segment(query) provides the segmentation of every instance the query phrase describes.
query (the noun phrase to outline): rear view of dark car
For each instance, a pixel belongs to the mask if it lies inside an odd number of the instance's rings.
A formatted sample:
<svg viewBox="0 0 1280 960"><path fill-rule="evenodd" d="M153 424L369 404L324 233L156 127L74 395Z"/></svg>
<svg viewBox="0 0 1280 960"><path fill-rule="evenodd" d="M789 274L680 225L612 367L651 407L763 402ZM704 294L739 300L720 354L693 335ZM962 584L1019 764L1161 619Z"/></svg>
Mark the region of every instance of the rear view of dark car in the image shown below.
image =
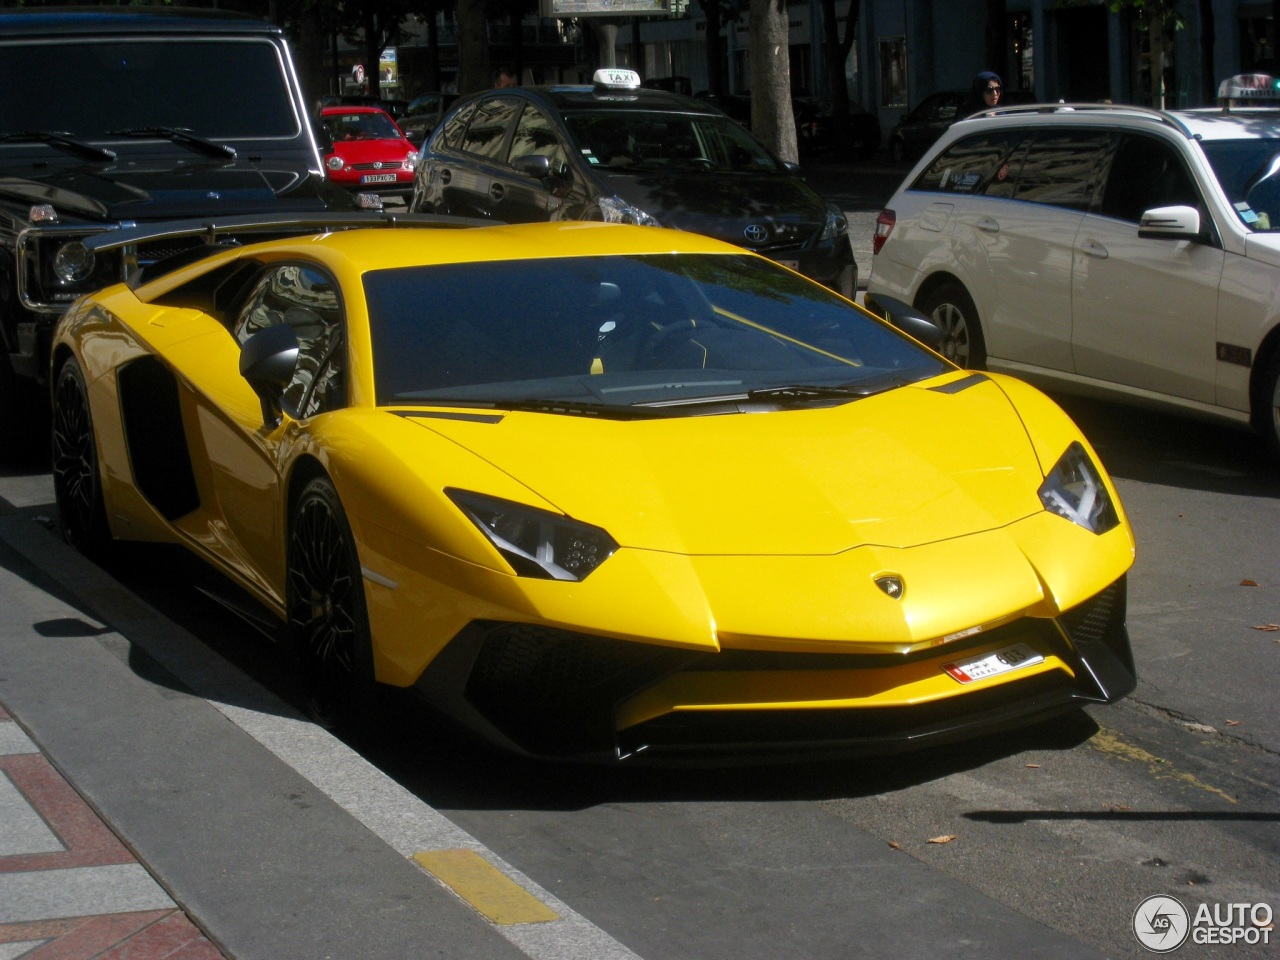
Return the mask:
<svg viewBox="0 0 1280 960"><path fill-rule="evenodd" d="M209 11L177 11L158 8L44 8L0 13L0 241L0 437L0 458L40 440L49 397L37 387L48 376L50 335L56 319L77 297L126 278L128 272L182 250L165 241L99 257L85 250L82 240L125 224L265 212L300 213L354 208L352 196L326 181L305 104L281 28L259 20Z"/></svg>
<svg viewBox="0 0 1280 960"><path fill-rule="evenodd" d="M812 190L790 165L784 164L738 123L705 102L671 92L639 88L639 78L629 71L600 71L595 86L527 87L488 91L460 100L422 150L417 169L411 210L508 221L595 220L665 226L716 237L765 255L813 278L850 298L856 293L857 273L843 213ZM600 74L624 75L623 85L602 82Z"/></svg>

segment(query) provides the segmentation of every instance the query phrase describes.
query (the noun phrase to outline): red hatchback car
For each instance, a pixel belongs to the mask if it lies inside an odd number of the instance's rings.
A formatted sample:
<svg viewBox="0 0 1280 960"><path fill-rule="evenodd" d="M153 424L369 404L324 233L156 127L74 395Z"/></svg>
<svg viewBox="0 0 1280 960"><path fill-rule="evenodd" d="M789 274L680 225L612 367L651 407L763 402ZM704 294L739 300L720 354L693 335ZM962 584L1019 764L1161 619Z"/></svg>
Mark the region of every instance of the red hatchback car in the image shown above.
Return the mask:
<svg viewBox="0 0 1280 960"><path fill-rule="evenodd" d="M334 183L358 192L406 196L412 192L417 151L389 115L381 109L370 106L342 105L322 107L320 119L323 129L324 158L328 178Z"/></svg>

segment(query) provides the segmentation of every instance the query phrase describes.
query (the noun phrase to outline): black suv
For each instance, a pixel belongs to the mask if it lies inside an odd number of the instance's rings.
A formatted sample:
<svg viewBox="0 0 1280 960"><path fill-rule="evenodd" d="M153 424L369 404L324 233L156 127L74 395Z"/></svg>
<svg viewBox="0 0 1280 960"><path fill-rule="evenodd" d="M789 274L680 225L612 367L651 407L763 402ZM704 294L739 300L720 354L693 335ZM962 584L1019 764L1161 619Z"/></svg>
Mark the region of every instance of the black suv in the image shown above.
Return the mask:
<svg viewBox="0 0 1280 960"><path fill-rule="evenodd" d="M274 211L288 214L352 209L354 200L327 181L283 31L260 20L214 12L132 8L66 9L44 8L0 14L0 262L0 458L33 446L44 433L48 403L37 386L47 378L50 334L58 317L78 296L126 278L133 270L175 254L200 238L153 242L96 257L79 242L93 234L150 221L220 217Z"/></svg>

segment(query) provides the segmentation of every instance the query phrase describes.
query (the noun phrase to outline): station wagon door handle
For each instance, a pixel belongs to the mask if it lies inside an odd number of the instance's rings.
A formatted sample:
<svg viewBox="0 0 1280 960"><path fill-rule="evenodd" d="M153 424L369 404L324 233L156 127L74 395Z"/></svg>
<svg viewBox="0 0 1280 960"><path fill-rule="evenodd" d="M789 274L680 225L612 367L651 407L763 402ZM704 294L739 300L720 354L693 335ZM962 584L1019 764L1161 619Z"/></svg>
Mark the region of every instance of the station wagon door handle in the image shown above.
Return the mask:
<svg viewBox="0 0 1280 960"><path fill-rule="evenodd" d="M990 216L980 216L977 220L975 225L978 230L989 233L999 233L999 222Z"/></svg>
<svg viewBox="0 0 1280 960"><path fill-rule="evenodd" d="M449 169L445 168L440 171L440 180L442 184L446 185L451 182L451 173Z"/></svg>
<svg viewBox="0 0 1280 960"><path fill-rule="evenodd" d="M1090 240L1081 244L1081 252L1087 256L1097 259L1106 259L1110 256L1107 249L1103 244Z"/></svg>
<svg viewBox="0 0 1280 960"><path fill-rule="evenodd" d="M503 185L499 183L491 183L489 190L489 195L492 200L501 200L505 192Z"/></svg>

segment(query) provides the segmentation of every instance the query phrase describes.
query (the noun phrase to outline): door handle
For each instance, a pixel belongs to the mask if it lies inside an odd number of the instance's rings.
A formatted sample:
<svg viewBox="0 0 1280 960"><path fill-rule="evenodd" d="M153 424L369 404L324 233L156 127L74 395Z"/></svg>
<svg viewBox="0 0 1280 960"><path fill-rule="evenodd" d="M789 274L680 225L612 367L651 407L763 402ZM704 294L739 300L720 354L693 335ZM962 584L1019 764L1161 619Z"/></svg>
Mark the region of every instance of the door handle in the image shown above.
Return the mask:
<svg viewBox="0 0 1280 960"><path fill-rule="evenodd" d="M440 171L440 180L442 184L446 185L451 182L451 173L449 169L445 168Z"/></svg>
<svg viewBox="0 0 1280 960"><path fill-rule="evenodd" d="M501 200L505 193L505 189L503 185L499 183L491 183L489 190L489 194L490 198L496 201Z"/></svg>
<svg viewBox="0 0 1280 960"><path fill-rule="evenodd" d="M978 230L989 233L999 233L999 223L993 218L985 215L978 218L975 225Z"/></svg>
<svg viewBox="0 0 1280 960"><path fill-rule="evenodd" d="M1089 240L1082 243L1080 248L1081 252L1087 256L1097 259L1103 260L1109 258L1109 253L1106 247L1102 244L1096 241Z"/></svg>

